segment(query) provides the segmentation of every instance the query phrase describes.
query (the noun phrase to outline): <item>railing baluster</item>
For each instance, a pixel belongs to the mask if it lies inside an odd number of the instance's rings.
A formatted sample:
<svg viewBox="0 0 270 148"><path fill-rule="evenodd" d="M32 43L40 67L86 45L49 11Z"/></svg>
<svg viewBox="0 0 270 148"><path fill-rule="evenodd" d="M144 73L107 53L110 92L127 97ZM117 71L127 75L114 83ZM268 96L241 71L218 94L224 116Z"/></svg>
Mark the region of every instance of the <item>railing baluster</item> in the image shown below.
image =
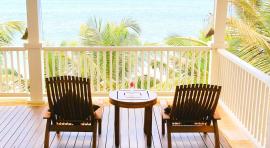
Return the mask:
<svg viewBox="0 0 270 148"><path fill-rule="evenodd" d="M172 73L173 78L171 79L173 79L172 86L170 90L173 91L174 91L175 83L175 73L176 67L175 66L177 62L174 60L178 59L176 58L176 54L174 50L173 52L172 65L173 66Z"/></svg>
<svg viewBox="0 0 270 148"><path fill-rule="evenodd" d="M94 63L93 57L94 51L91 51L89 55L89 59L90 67L89 65L90 69L90 81L91 79L90 83L92 87L91 88L92 92L96 90L94 84L94 78L93 74L94 76L93 72L95 68L93 64L94 64L93 61Z"/></svg>
<svg viewBox="0 0 270 148"><path fill-rule="evenodd" d="M28 62L26 61L28 61L26 57L26 51L23 51L23 58L24 72L24 76L25 88L25 92L28 92L28 78L27 80L28 76L28 72L27 74L28 69L27 64L28 66Z"/></svg>
<svg viewBox="0 0 270 148"><path fill-rule="evenodd" d="M207 83L207 79L206 81L207 76L206 71L207 73L207 66L208 62L207 64L208 58L208 54L207 56L208 52L209 51L205 51L204 54L205 54L204 59L205 57L204 64L204 81L203 81L206 85Z"/></svg>
<svg viewBox="0 0 270 148"><path fill-rule="evenodd" d="M132 52L128 51L128 59L127 57L128 63L128 71L127 69L128 73L128 81L131 81L132 77L131 79L132 72L131 69L131 60L132 58L131 53ZM134 81L133 79L132 81Z"/></svg>
<svg viewBox="0 0 270 148"><path fill-rule="evenodd" d="M14 78L14 62L13 51L10 51L10 55L11 67L11 79L12 85L13 93L15 93L15 88L16 84Z"/></svg>
<svg viewBox="0 0 270 148"><path fill-rule="evenodd" d="M18 71L17 72L18 82L19 86L18 87L20 90L18 91L21 91L22 86L21 85L21 70L20 57L20 53L22 53L18 51L16 52L17 58L17 67ZM0 67L0 74L2 72ZM1 86L1 82L0 80L0 84ZM1 88L0 90L1 92Z"/></svg>
<svg viewBox="0 0 270 148"><path fill-rule="evenodd" d="M134 56L135 60L135 68L134 72L135 76L135 88L139 87L138 86L138 51L135 51L135 58Z"/></svg>
<svg viewBox="0 0 270 148"><path fill-rule="evenodd" d="M185 60L185 84L188 84L189 82L189 78L188 69L189 67L188 64L189 66L188 62L189 64L188 57L188 53L190 52L185 52L184 56Z"/></svg>
<svg viewBox="0 0 270 148"><path fill-rule="evenodd" d="M141 89L144 89L144 53L145 52L141 51Z"/></svg>
<svg viewBox="0 0 270 148"><path fill-rule="evenodd" d="M106 71L106 61L107 63L106 58L106 51L103 51L103 91L106 91L107 89L107 84L106 79L107 81L106 73L107 69Z"/></svg>
<svg viewBox="0 0 270 148"><path fill-rule="evenodd" d="M58 76L61 76L62 75L61 71L62 72L61 57L61 53L59 50L57 53L57 58L58 72Z"/></svg>
<svg viewBox="0 0 270 148"><path fill-rule="evenodd" d="M6 56L7 52L5 52L7 51L3 52L4 65L5 77L5 81L6 85L5 90L6 90L10 89L8 87L8 82L9 84L8 79L8 72L7 59L7 54Z"/></svg>
<svg viewBox="0 0 270 148"><path fill-rule="evenodd" d="M195 63L196 59L195 58L195 52L190 53L192 54L192 58L191 65L192 63L191 67L192 65L191 70L191 82L193 85L194 81L194 71L195 67L194 69L195 65L196 61Z"/></svg>
<svg viewBox="0 0 270 148"><path fill-rule="evenodd" d="M110 82L109 80L110 84L110 90L113 90L113 84L112 71L113 66L112 57L112 51L110 51L110 74L109 72L110 76Z"/></svg>
<svg viewBox="0 0 270 148"><path fill-rule="evenodd" d="M69 73L68 69L69 71L68 64L68 51L64 51L64 58L65 56L64 61L64 74L66 75L70 74Z"/></svg>
<svg viewBox="0 0 270 148"><path fill-rule="evenodd" d="M150 60L151 62L151 58L150 54L151 54L149 50L147 53L147 70L148 68L147 75L147 88L149 91L150 87L150 73L151 65Z"/></svg>
<svg viewBox="0 0 270 148"><path fill-rule="evenodd" d="M197 83L201 83L201 53L203 52L199 51L199 55L198 59L199 57L198 62L198 67L197 70L198 68L197 73Z"/></svg>
<svg viewBox="0 0 270 148"><path fill-rule="evenodd" d="M156 81L157 77L156 75L157 69L157 53L158 52L154 51L154 89L157 89L157 85Z"/></svg>
<svg viewBox="0 0 270 148"><path fill-rule="evenodd" d="M178 81L177 85L183 84L182 79L183 79L182 70L182 53L183 52L179 51L179 75L178 79L179 83Z"/></svg>
<svg viewBox="0 0 270 148"><path fill-rule="evenodd" d="M57 52L52 52L51 56L52 54L52 75L55 76L56 76L55 73L55 53Z"/></svg>
<svg viewBox="0 0 270 148"><path fill-rule="evenodd" d="M115 72L116 80L116 89L119 89L119 53L117 50L116 55L116 63L115 61L116 65L116 74Z"/></svg>
<svg viewBox="0 0 270 148"><path fill-rule="evenodd" d="M159 88L160 86L159 90L162 90L163 80L163 53L161 50L160 55L160 79Z"/></svg>
<svg viewBox="0 0 270 148"><path fill-rule="evenodd" d="M169 68L170 65L169 60L169 56L170 52L168 50L166 53L167 57L166 55L166 81L168 81L169 79L169 81L169 83L164 84L169 86L165 86L165 88L167 88L171 87L167 84L170 84L171 80L170 81L169 78L170 70L170 66ZM167 90L168 90L169 89L167 89Z"/></svg>
<svg viewBox="0 0 270 148"><path fill-rule="evenodd" d="M122 74L122 77L121 80L122 78L121 82L122 80L121 85L122 83L121 88L124 89L125 87L125 56L126 56L125 52L122 52L122 56L121 54L122 60L122 72L121 70Z"/></svg>
<svg viewBox="0 0 270 148"><path fill-rule="evenodd" d="M88 68L87 63L88 63L86 57L86 52L84 52L83 55L83 64L84 68L83 75L85 78L88 77L87 72L88 72Z"/></svg>
<svg viewBox="0 0 270 148"><path fill-rule="evenodd" d="M97 51L96 54L96 61L97 65L96 69L97 75L97 82L96 83L97 87L97 91L100 91L100 73L101 75L100 70L100 65L101 67L100 62L100 51Z"/></svg>

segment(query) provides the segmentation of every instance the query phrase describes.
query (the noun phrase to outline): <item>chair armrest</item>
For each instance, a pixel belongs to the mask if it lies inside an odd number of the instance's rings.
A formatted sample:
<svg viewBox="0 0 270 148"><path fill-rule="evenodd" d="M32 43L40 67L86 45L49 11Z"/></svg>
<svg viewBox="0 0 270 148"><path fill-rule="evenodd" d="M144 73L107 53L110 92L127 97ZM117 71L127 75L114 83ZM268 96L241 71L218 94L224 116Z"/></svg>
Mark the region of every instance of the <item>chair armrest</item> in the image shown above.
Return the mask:
<svg viewBox="0 0 270 148"><path fill-rule="evenodd" d="M214 119L217 120L221 120L221 118L218 112L219 111L215 111L214 115L213 116Z"/></svg>
<svg viewBox="0 0 270 148"><path fill-rule="evenodd" d="M43 119L50 119L51 117L51 112L47 111L44 113Z"/></svg>

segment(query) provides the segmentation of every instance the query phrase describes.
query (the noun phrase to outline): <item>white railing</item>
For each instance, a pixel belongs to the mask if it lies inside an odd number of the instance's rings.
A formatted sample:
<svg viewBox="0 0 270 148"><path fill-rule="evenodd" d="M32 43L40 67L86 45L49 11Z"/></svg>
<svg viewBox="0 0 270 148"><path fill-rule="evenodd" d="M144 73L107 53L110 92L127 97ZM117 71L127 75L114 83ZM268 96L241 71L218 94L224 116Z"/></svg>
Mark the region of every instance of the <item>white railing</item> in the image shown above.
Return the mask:
<svg viewBox="0 0 270 148"><path fill-rule="evenodd" d="M261 146L266 147L267 133L269 130L268 120L269 116L270 100L270 76L265 74L227 51L225 50L222 49L218 50L220 66L219 71L219 83L222 87L222 93L221 95L222 101L229 109L239 120L242 124Z"/></svg>
<svg viewBox="0 0 270 148"><path fill-rule="evenodd" d="M1 96L28 96L29 91L28 86L29 86L28 65L27 50L22 47L1 47L0 50L0 92Z"/></svg>
<svg viewBox="0 0 270 148"><path fill-rule="evenodd" d="M91 78L93 93L102 94L107 93L109 90L127 88L130 80L134 80L137 88L156 90L163 94L174 92L174 87L176 84L195 83L208 83L209 59L210 47L149 47L145 46L127 47L112 47L47 47L43 48L44 52L44 71L46 77L51 76L63 75L68 74L82 76Z"/></svg>

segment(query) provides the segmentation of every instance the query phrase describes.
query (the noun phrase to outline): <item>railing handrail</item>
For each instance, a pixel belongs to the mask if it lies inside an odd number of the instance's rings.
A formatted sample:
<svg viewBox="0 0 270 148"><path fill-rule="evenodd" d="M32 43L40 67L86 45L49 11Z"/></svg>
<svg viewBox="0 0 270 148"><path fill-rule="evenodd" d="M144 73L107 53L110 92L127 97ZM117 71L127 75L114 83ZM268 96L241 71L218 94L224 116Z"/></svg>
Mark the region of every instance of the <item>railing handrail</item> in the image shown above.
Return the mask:
<svg viewBox="0 0 270 148"><path fill-rule="evenodd" d="M49 47L43 47L42 49L46 51L90 51L88 50L93 51L154 51L152 50L159 51L180 51L178 50L185 51L200 50L205 51L203 50L207 51L211 49L211 47L209 46L93 46L67 47L51 47L47 46Z"/></svg>
<svg viewBox="0 0 270 148"><path fill-rule="evenodd" d="M258 79L265 83L270 87L270 76L267 74L256 68L250 64L245 61L241 59L235 55L231 53L225 49L218 49L219 54L220 54L228 59L232 62L236 64L242 68L246 71L251 74ZM222 66L221 64L220 66Z"/></svg>
<svg viewBox="0 0 270 148"><path fill-rule="evenodd" d="M25 51L28 50L24 48L26 47L12 46L2 46L1 48L0 46L0 51Z"/></svg>

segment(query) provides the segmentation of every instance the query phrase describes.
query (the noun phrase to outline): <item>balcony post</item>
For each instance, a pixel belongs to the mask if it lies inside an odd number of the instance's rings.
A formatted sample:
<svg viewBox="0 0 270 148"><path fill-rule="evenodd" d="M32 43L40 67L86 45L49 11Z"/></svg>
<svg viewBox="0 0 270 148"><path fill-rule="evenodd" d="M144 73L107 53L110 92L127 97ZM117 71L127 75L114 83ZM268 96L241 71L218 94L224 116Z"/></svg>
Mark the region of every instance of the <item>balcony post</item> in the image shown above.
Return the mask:
<svg viewBox="0 0 270 148"><path fill-rule="evenodd" d="M217 49L225 48L226 47L225 40L225 36L226 24L227 14L228 0L216 0L215 2L214 21L214 34L213 39L211 45L212 49L210 53L210 67L209 72L210 70L209 77L209 83L214 84L218 84L219 77L218 73L220 65L219 64L219 60L218 53Z"/></svg>
<svg viewBox="0 0 270 148"><path fill-rule="evenodd" d="M25 47L28 51L29 74L30 85L30 98L29 103L36 104L43 103L42 86L42 82L43 77L42 70L42 58L41 51L42 45L40 42L40 31L41 13L40 0L26 0L27 18L28 39L28 42L24 45Z"/></svg>

